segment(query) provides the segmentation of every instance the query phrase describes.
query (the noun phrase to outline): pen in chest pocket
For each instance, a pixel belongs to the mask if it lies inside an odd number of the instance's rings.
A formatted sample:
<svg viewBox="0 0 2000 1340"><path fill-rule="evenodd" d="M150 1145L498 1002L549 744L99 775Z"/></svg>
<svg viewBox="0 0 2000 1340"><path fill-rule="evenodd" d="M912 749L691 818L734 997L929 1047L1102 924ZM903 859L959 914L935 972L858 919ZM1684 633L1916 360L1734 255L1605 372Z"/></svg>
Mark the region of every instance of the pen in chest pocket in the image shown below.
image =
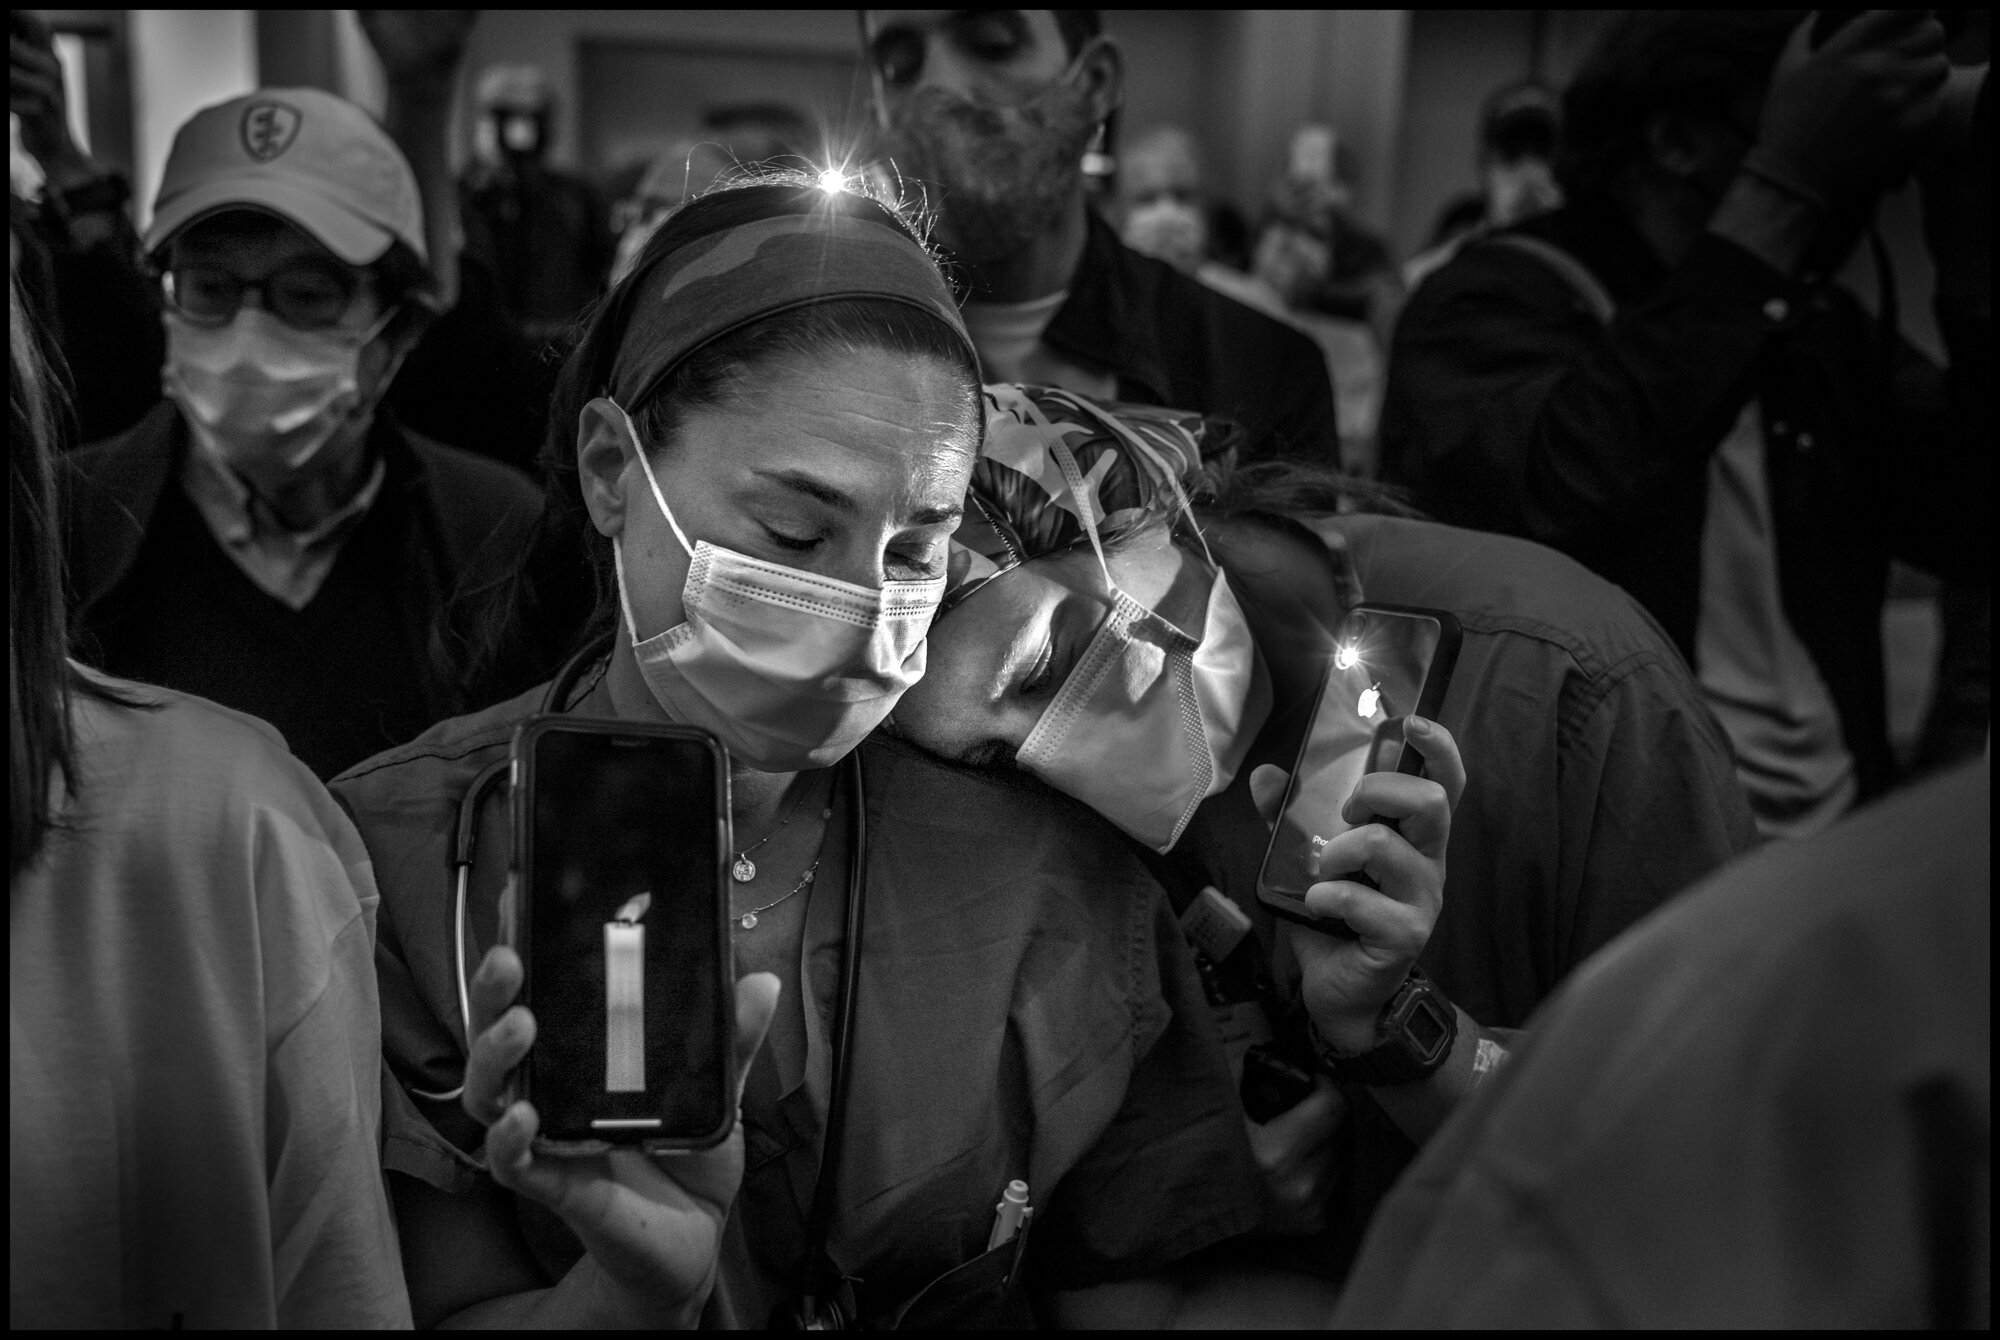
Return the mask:
<svg viewBox="0 0 2000 1340"><path fill-rule="evenodd" d="M987 1250L991 1251L1015 1238L1028 1221L1033 1212L1028 1202L1028 1188L1026 1183L1018 1178L1008 1184L996 1209L996 1219L990 1235Z"/></svg>

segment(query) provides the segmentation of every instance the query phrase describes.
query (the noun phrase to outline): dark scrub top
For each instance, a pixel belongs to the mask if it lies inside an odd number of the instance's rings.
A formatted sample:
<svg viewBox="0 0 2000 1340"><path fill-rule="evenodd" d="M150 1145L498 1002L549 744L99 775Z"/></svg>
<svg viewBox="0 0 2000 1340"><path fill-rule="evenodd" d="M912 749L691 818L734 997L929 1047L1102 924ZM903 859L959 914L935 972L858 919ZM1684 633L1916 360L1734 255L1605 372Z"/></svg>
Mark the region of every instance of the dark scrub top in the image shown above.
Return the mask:
<svg viewBox="0 0 2000 1340"><path fill-rule="evenodd" d="M1988 1328L1991 1292L1991 764L1983 760L1890 798L1807 843L1770 845L1689 893L1585 963L1533 1024L1524 1047L1432 1143L1380 1213L1334 1320L1341 1327Z"/></svg>
<svg viewBox="0 0 2000 1340"><path fill-rule="evenodd" d="M1486 1027L1518 1028L1579 962L1687 886L1751 847L1756 835L1726 740L1674 646L1636 602L1571 559L1531 542L1415 520L1353 514L1316 523L1323 536L1339 538L1365 600L1449 610L1460 622L1464 642L1439 718L1458 743L1469 781L1452 820L1443 908L1420 962L1453 1001ZM1249 796L1247 764L1231 787L1202 804L1177 850L1152 864L1178 901L1211 882L1250 913L1269 943L1273 925L1256 901L1255 884L1270 833ZM1339 597L1331 579L1295 566L1316 556L1300 544L1296 553L1252 549L1231 564L1231 579L1263 647L1288 642L1295 661L1330 646ZM1352 1168L1336 1216L1335 1242L1317 1247L1315 1267L1338 1275L1372 1210L1417 1150L1365 1096L1358 1096L1350 1129ZM1289 768L1313 706L1309 692L1287 703L1282 686L1258 751Z"/></svg>
<svg viewBox="0 0 2000 1340"><path fill-rule="evenodd" d="M1027 1282L1044 1292L1145 1275L1258 1223L1261 1194L1237 1103L1187 951L1162 895L1116 834L1086 809L1030 781L956 768L877 738L860 751L867 801L867 904L850 1106L830 1253L847 1274L861 1277L863 1314L886 1321L931 1280L983 1255L999 1195L1010 1179L1025 1179L1036 1211L1029 1230ZM410 744L361 764L331 785L368 844L383 895L377 956L383 1008L385 1166L454 1194L476 1186L481 1130L457 1105L419 1100L408 1089L447 1091L461 1082L464 1052L452 960L450 845L460 799L477 773L506 754L513 727L541 703L541 688L477 715L446 721ZM810 986L806 1074L786 1092L765 1049L745 1090L746 1178L726 1234L709 1324L761 1327L794 1287L818 1156L843 924L844 878L816 880L802 950ZM497 797L484 808L469 902L473 952L493 943L510 845L506 807ZM554 1216L524 1204L523 1234L552 1282L582 1250ZM575 710L605 713L600 685ZM833 850L825 869L846 869Z"/></svg>

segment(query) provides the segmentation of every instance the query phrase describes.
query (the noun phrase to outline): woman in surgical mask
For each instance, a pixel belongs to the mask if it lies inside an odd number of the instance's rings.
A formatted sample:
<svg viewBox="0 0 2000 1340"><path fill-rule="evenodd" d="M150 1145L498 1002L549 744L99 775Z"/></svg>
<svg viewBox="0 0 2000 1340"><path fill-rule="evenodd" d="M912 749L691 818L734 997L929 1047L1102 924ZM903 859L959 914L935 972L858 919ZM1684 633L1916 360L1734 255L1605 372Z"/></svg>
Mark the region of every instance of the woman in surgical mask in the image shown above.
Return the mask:
<svg viewBox="0 0 2000 1340"><path fill-rule="evenodd" d="M529 691L351 771L334 789L354 814L381 878L385 1054L394 1085L385 1143L418 1322L763 1326L794 1314L808 1281L834 1277L846 1318L915 1326L1026 1321L1029 1290L1061 1315L1079 1290L1246 1230L1261 1212L1250 1156L1198 1012L1187 1007L1194 976L1157 887L1107 826L1045 789L947 766L873 731L927 670L926 634L945 588L948 552L983 429L976 358L936 263L897 210L840 181L786 178L720 188L672 214L592 316L560 382L548 452L551 511L511 590L526 639L484 669ZM701 726L730 754L730 893L743 1102L738 1133L704 1154L555 1156L536 1145L537 1110L504 1091L536 1033L513 951L489 948L507 875L503 799L486 806L467 874L466 997L456 983L449 851L460 806L481 812L475 778L504 761L514 725L537 710ZM995 1204L1012 1180L1030 1181L1034 1224L1069 1245L1044 1267L989 1239ZM1166 1066L1195 1105L1186 1113L1145 1111L1167 1091L1146 1069ZM852 1040L832 1024L852 1000Z"/></svg>
<svg viewBox="0 0 2000 1340"><path fill-rule="evenodd" d="M1433 918L1416 927L1425 969L1478 1031L1476 1061L1499 1054L1499 1028L1518 1028L1584 958L1748 843L1750 829L1728 745L1679 654L1625 593L1544 547L1425 521L1357 480L1285 461L1239 465L1230 424L1148 407L1103 405L1047 388L989 387L989 422L924 680L897 704L892 727L926 749L971 765L1012 763L1097 809L1134 839L1181 909L1198 908L1210 886L1252 920L1285 1001L1286 951L1255 898L1280 771L1292 767L1347 610L1360 601L1447 609L1460 620L1464 639L1438 729L1410 735L1449 798L1450 899L1443 900L1443 846L1434 846ZM1331 1195L1313 1151L1330 1145L1338 1101L1316 1093L1252 1129L1277 1204L1327 1212L1353 1231L1410 1157L1409 1143L1382 1118L1402 1098L1348 1087L1355 1140L1341 1144L1341 1195ZM1245 1059L1259 1015L1225 988L1217 1012L1233 1056ZM1403 817L1399 835L1377 830L1381 853L1408 859L1440 830ZM1348 803L1348 823L1394 816L1368 799L1372 775ZM1292 945L1325 947L1327 937L1297 933ZM1464 785L1457 741L1474 776ZM1266 1095L1299 1091L1290 1079Z"/></svg>
<svg viewBox="0 0 2000 1340"><path fill-rule="evenodd" d="M1376 776L1354 788L1341 817L1376 844L1368 868L1381 890L1345 885L1323 861L1318 911L1348 898L1383 931L1344 940L1273 926L1253 894L1274 808L1312 709L1318 676L1345 607L1357 599L1311 533L1199 519L1179 481L1196 478L1201 457L1229 451L1228 425L1151 407L1102 405L1052 388L988 386L988 438L969 493L968 520L955 539L951 589L933 637L929 673L896 707L892 728L926 749L971 765L1011 764L1090 805L1152 854L1148 861L1189 917L1199 919L1207 885L1256 922L1265 955L1275 954L1276 997L1305 1000L1322 1035L1343 1015L1389 999L1422 949L1442 903L1443 852L1464 774L1451 733L1434 723L1414 722L1411 737L1434 781ZM1322 1228L1330 1206L1330 1144L1345 1104L1328 1081L1299 1079L1290 1109L1250 1127L1277 1209L1272 1225L1300 1232ZM1385 1102L1404 1129L1419 1139L1465 1090L1448 1069ZM1232 1034L1241 1012L1212 997L1237 1067L1249 1042ZM1469 1040L1481 1036L1470 1017L1460 1017Z"/></svg>

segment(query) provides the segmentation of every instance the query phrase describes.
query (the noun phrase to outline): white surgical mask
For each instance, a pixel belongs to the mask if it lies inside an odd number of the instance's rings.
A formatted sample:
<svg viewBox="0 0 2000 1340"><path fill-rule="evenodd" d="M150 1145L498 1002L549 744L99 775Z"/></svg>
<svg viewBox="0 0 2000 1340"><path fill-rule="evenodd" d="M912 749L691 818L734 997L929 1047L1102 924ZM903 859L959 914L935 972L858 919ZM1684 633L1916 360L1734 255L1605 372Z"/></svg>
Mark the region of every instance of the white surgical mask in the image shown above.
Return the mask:
<svg viewBox="0 0 2000 1340"><path fill-rule="evenodd" d="M358 368L361 350L388 324L392 311L367 330L298 331L262 309L245 306L226 325L212 328L195 325L171 310L165 313L168 349L163 375L163 392L183 408L196 444L227 466L279 463L294 471L305 467L362 406Z"/></svg>
<svg viewBox="0 0 2000 1340"><path fill-rule="evenodd" d="M623 566L622 535L613 548L621 608L641 675L661 708L676 719L706 728L719 737L733 756L765 771L784 772L827 766L853 750L922 676L926 665L925 636L944 592L945 578L885 582L879 589L852 584L716 547L706 540L691 545L666 501L629 417L619 409L656 502L691 563L682 593L685 622L643 638L634 620Z"/></svg>
<svg viewBox="0 0 2000 1340"><path fill-rule="evenodd" d="M1130 836L1161 854L1173 848L1201 802L1229 785L1271 708L1269 683L1244 614L1219 567L1178 550L1181 569L1157 608L1148 608L1120 589L1107 563L1076 461L1060 443L1054 445L1113 600L1111 611L1015 756L1018 766L1095 810Z"/></svg>
<svg viewBox="0 0 2000 1340"><path fill-rule="evenodd" d="M1269 685L1240 607L1221 572L1213 572L1199 635L1191 634L1115 587L1112 610L1017 754L1019 766L1088 805L1133 838L1162 854L1173 848L1202 800L1228 787L1269 711Z"/></svg>

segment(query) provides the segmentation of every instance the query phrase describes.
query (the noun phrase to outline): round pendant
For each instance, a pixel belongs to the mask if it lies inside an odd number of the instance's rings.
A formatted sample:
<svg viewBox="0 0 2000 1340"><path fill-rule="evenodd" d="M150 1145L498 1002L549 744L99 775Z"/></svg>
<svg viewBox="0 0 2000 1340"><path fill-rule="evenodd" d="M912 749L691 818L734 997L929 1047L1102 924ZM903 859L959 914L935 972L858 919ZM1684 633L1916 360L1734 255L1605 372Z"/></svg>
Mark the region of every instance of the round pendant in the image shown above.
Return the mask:
<svg viewBox="0 0 2000 1340"><path fill-rule="evenodd" d="M734 880L740 883L748 883L756 877L757 869L754 863L746 855L738 855L733 863L731 872Z"/></svg>
<svg viewBox="0 0 2000 1340"><path fill-rule="evenodd" d="M740 918L739 923L742 929L751 930L757 926L759 920L755 912L746 913Z"/></svg>

